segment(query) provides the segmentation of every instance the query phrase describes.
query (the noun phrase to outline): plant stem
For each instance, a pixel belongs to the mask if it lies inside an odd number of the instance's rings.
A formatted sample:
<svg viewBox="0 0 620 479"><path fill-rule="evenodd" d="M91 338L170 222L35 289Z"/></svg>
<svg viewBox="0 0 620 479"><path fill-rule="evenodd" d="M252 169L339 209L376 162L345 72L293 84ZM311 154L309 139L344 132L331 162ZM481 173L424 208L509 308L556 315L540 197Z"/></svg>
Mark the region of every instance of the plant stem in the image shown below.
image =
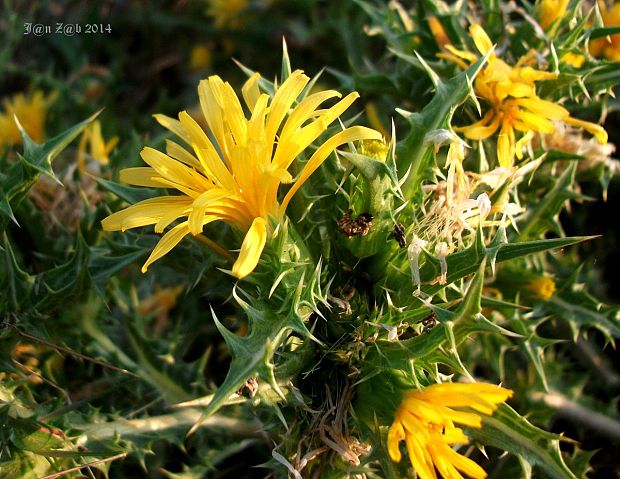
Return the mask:
<svg viewBox="0 0 620 479"><path fill-rule="evenodd" d="M530 394L530 398L535 401L542 401L548 406L556 410L558 414L576 422L578 422L591 429L615 439L620 439L620 422L608 416L589 409L571 400L557 392L552 391L548 393L536 392Z"/></svg>
<svg viewBox="0 0 620 479"><path fill-rule="evenodd" d="M128 420L121 419L103 424L91 424L83 427L83 433L77 443L83 444L93 441L102 441L111 439L116 436L133 436L143 434L155 434L172 429L187 429L201 420L201 427L205 427L224 430L228 434L244 437L263 437L262 427L260 423L247 421L216 415L204 418L202 410L195 408L181 409L169 414L140 419Z"/></svg>

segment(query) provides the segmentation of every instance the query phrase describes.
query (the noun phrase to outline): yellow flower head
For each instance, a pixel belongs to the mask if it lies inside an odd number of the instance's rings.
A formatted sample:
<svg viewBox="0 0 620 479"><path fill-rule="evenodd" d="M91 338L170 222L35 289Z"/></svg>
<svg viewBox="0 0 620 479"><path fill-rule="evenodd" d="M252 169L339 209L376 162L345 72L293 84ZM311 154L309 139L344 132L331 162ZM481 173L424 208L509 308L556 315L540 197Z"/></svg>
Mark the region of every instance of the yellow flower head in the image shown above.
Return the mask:
<svg viewBox="0 0 620 479"><path fill-rule="evenodd" d="M467 444L470 440L456 424L461 424L471 428L480 428L482 419L480 415L491 415L499 405L513 395L512 391L501 387L482 383L444 383L431 385L422 391L413 391L407 394L397 411L393 422L388 432L387 442L388 452L392 460L398 463L401 459L400 442L404 439L411 463L420 479L437 479L436 469L444 479L457 479L462 477L459 471L475 479L484 479L487 473L474 461L457 453L451 446L459 444ZM468 408L474 411L464 411L452 408Z"/></svg>
<svg viewBox="0 0 620 479"><path fill-rule="evenodd" d="M359 147L359 152L364 155L377 160L382 161L386 161L389 153L389 144L384 141L386 140L367 140L362 142Z"/></svg>
<svg viewBox="0 0 620 479"><path fill-rule="evenodd" d="M248 0L207 0L208 5L207 14L213 18L215 26L218 28L238 28L241 24L241 14L248 6Z"/></svg>
<svg viewBox="0 0 620 479"><path fill-rule="evenodd" d="M487 64L478 74L475 81L475 94L489 105L489 109L482 119L471 125L454 129L463 132L468 139L479 140L489 138L499 130L497 142L497 154L499 165L503 167L511 167L515 156L521 160L523 148L531 141L535 133L548 134L554 131L554 121L562 121L567 124L580 127L591 133L602 143L607 143L607 134L601 126L570 117L568 110L558 104L539 98L536 92L536 82L558 78L556 73L540 71L524 64L530 60L530 55L524 56L513 68L495 55L492 42L480 25L471 24L470 33L479 52L484 55L491 51ZM452 55L439 55L450 60L455 56L461 63L465 60L473 63L477 58L469 52L462 52L450 46L446 46Z"/></svg>
<svg viewBox="0 0 620 479"><path fill-rule="evenodd" d="M109 160L109 155L118 142L118 137L114 137L106 142L103 138L100 121L96 120L84 130L78 146L78 152L77 156L78 168L80 171L84 171L86 152L88 146L90 157L102 164L108 164Z"/></svg>
<svg viewBox="0 0 620 479"><path fill-rule="evenodd" d="M533 296L544 301L549 301L554 294L556 290L556 285L554 281L551 277L545 276L540 276L531 280L527 283L526 287Z"/></svg>
<svg viewBox="0 0 620 479"><path fill-rule="evenodd" d="M540 24L543 29L547 30L557 19L561 19L565 14L569 0L541 0L539 8L539 12Z"/></svg>
<svg viewBox="0 0 620 479"><path fill-rule="evenodd" d="M585 55L580 54L572 52L567 52L561 57L561 61L570 65L575 68L580 68L584 64L586 59Z"/></svg>
<svg viewBox="0 0 620 479"><path fill-rule="evenodd" d="M14 118L15 115L24 129L33 140L38 143L42 142L44 138L45 117L49 106L55 97L54 93L46 98L41 91L37 91L26 95L22 93L17 94L3 101L3 111L0 115L0 147L16 145L22 143L22 138Z"/></svg>
<svg viewBox="0 0 620 479"><path fill-rule="evenodd" d="M189 65L189 69L196 71L204 70L210 68L212 62L212 58L211 49L207 45L201 44L196 44L192 49L190 54Z"/></svg>
<svg viewBox="0 0 620 479"><path fill-rule="evenodd" d="M259 74L254 74L245 84L241 92L251 116L246 117L242 105L230 84L215 75L201 81L198 88L202 112L213 138L214 143L193 118L184 111L179 114L179 121L163 115L155 115L156 120L175 134L190 148L168 140L166 154L146 146L140 154L149 167L128 168L121 171L120 181L139 186L173 188L182 194L151 198L109 216L102 223L104 230L122 230L151 224L155 224L155 232L160 233L178 219L183 219L163 236L142 268L143 273L151 263L165 255L188 234L200 235L205 224L221 219L246 234L232 272L238 279L248 275L256 266L269 234L269 217L280 219L292 197L308 178L337 147L348 142L366 139L381 139L380 133L365 127L353 126L335 134L316 149L294 181L288 170L294 160L320 136L352 103L360 95L351 93L329 108L318 109L325 101L342 96L336 91L330 90L313 93L298 101L310 79L299 70L294 72L279 87L272 98L259 90ZM293 183L280 204L277 200L281 183Z"/></svg>
<svg viewBox="0 0 620 479"><path fill-rule="evenodd" d="M438 45L442 50L446 45L450 44L450 40L443 26L437 17L431 16L427 19L429 27Z"/></svg>
<svg viewBox="0 0 620 479"><path fill-rule="evenodd" d="M604 57L611 61L620 61L620 34L614 34L607 37L599 38L592 41L589 45L590 54L596 57ZM620 2L615 1L609 10L604 1L598 1L602 19L605 27L620 26Z"/></svg>

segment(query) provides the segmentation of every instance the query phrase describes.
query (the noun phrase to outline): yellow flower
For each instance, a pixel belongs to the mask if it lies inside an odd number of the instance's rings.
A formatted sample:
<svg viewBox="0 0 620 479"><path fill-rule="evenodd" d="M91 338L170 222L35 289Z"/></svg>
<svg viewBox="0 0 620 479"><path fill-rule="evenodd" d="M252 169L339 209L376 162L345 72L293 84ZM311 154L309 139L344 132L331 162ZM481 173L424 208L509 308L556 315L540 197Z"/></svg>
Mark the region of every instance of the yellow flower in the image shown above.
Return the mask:
<svg viewBox="0 0 620 479"><path fill-rule="evenodd" d="M380 161L386 161L389 153L389 145L383 140L367 140L362 142L358 150L361 154Z"/></svg>
<svg viewBox="0 0 620 479"><path fill-rule="evenodd" d="M561 57L561 61L565 62L575 68L580 68L584 63L586 59L585 55L580 54L572 52L567 52Z"/></svg>
<svg viewBox="0 0 620 479"><path fill-rule="evenodd" d="M238 28L241 24L241 14L248 6L248 0L207 0L208 3L207 14L212 17L216 28Z"/></svg>
<svg viewBox="0 0 620 479"><path fill-rule="evenodd" d="M465 127L455 128L456 132L461 130L468 139L481 140L491 137L499 130L497 142L497 156L500 167L512 167L515 155L521 160L524 147L528 145L535 133L548 134L554 131L554 121L562 121L567 124L583 128L592 134L602 143L607 143L607 133L600 125L572 118L565 108L555 103L539 98L536 92L536 82L558 78L556 73L540 71L524 64L530 60L531 56L527 55L521 58L516 66L510 66L494 54L492 41L479 24L471 24L470 33L478 51L483 55L491 51L487 64L477 75L474 86L476 95L487 103L490 108L481 120ZM448 44L450 55L440 54L441 57L451 60L455 57L461 62L467 61L471 63L478 58L469 52L461 52ZM517 141L517 135L522 136Z"/></svg>
<svg viewBox="0 0 620 479"><path fill-rule="evenodd" d="M592 41L589 45L590 54L596 57L604 57L611 61L620 61L620 34L614 34L607 37L599 38ZM603 21L605 27L620 26L620 2L615 1L609 10L604 1L599 1L598 3Z"/></svg>
<svg viewBox="0 0 620 479"><path fill-rule="evenodd" d="M540 24L543 29L547 30L557 19L561 19L565 14L567 6L569 2L568 0L541 0L539 10Z"/></svg>
<svg viewBox="0 0 620 479"><path fill-rule="evenodd" d="M41 91L36 91L26 95L22 93L16 94L11 98L3 100L3 113L0 113L0 148L6 146L10 146L22 143L22 138L16 123L14 120L14 116L18 117L19 122L31 138L38 143L42 142L44 138L44 128L47 109L57 95L53 94L45 97Z"/></svg>
<svg viewBox="0 0 620 479"><path fill-rule="evenodd" d="M100 122L97 119L84 130L78 146L77 161L79 170L82 171L84 170L87 146L88 144L90 157L103 164L108 164L110 153L118 143L118 137L113 137L107 143L103 137Z"/></svg>
<svg viewBox="0 0 620 479"><path fill-rule="evenodd" d="M379 116L378 110L374 102L368 102L365 107L368 120L369 123L372 128L380 132L383 136L385 138L389 140L391 138L391 134L384 125Z"/></svg>
<svg viewBox="0 0 620 479"><path fill-rule="evenodd" d="M189 66L190 69L196 71L207 69L211 66L212 59L211 50L207 45L200 44L194 46L191 51L190 55Z"/></svg>
<svg viewBox="0 0 620 479"><path fill-rule="evenodd" d="M556 290L556 286L554 280L547 276L539 276L529 281L526 285L526 289L529 290L532 295L533 296L544 301L549 301L554 294Z"/></svg>
<svg viewBox="0 0 620 479"><path fill-rule="evenodd" d="M442 49L444 49L446 45L450 44L450 40L443 26L437 17L431 16L427 19L429 27L438 45Z"/></svg>
<svg viewBox="0 0 620 479"><path fill-rule="evenodd" d="M103 219L104 230L121 230L153 224L158 234L178 219L184 219L163 236L142 268L144 273L149 265L166 254L190 233L206 240L201 234L204 225L220 219L246 234L231 272L240 279L254 270L270 233L269 217L280 220L292 197L308 178L337 147L348 142L366 139L381 139L380 133L365 127L353 126L335 134L316 149L294 181L288 169L295 159L319 137L352 103L360 95L351 93L330 108L318 109L325 101L342 96L337 91L329 90L310 94L293 106L311 80L298 69L278 88L273 97L259 91L259 74L254 74L245 84L242 90L244 100L251 114L248 120L232 87L216 75L200 82L198 89L202 111L214 139L214 143L186 111L181 112L178 120L162 115L154 115L157 121L178 136L190 147L191 151L172 141L167 142L166 154L146 146L140 154L149 167L128 168L121 171L120 181L139 186L174 188L181 194L148 199ZM280 204L278 201L278 189L282 183L293 183Z"/></svg>
<svg viewBox="0 0 620 479"><path fill-rule="evenodd" d="M513 395L512 391L501 387L482 383L446 383L432 385L421 391L413 391L407 394L397 411L393 422L388 432L387 441L388 452L392 460L398 463L401 459L400 442L404 439L411 463L420 479L437 479L435 468L444 479L457 479L462 477L459 471L475 479L482 479L487 476L485 471L474 461L457 453L450 446L469 443L469 439L456 424L460 424L472 428L480 428L482 419L480 414L491 415L499 405ZM452 408L469 408L476 412L464 411Z"/></svg>

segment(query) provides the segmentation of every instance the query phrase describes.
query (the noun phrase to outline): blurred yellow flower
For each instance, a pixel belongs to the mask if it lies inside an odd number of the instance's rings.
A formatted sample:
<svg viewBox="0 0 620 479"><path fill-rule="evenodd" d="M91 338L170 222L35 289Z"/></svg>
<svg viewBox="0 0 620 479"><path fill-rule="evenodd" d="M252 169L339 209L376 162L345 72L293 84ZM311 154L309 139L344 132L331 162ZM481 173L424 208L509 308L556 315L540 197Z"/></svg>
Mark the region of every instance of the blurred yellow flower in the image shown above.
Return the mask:
<svg viewBox="0 0 620 479"><path fill-rule="evenodd" d="M55 98L57 94L52 94L45 97L42 91L38 91L28 94L18 93L12 97L3 100L3 111L0 115L0 147L17 145L22 143L22 138L16 123L14 120L14 116L18 117L19 122L31 138L38 143L42 142L44 138L44 134L45 120L48 108Z"/></svg>
<svg viewBox="0 0 620 479"><path fill-rule="evenodd" d="M591 55L597 57L604 57L611 61L620 61L620 34L614 34L606 37L598 38L590 42L589 49ZM606 27L620 26L620 2L615 1L608 10L606 3L601 0L598 3L605 28Z"/></svg>
<svg viewBox="0 0 620 479"><path fill-rule="evenodd" d="M540 71L526 65L532 56L528 55L521 58L513 68L495 55L492 42L481 26L473 23L470 28L470 34L480 54L485 55L490 52L487 65L478 73L474 85L476 95L487 103L490 108L481 120L470 125L453 129L463 132L466 137L473 140L482 140L490 137L499 130L497 142L497 154L498 162L501 167L512 167L515 155L520 160L523 156L522 151L530 142L535 132L546 134L554 131L554 120L585 129L593 135L602 143L607 143L607 133L602 127L596 124L572 118L565 108L555 103L539 98L536 92L536 82L558 78L556 73ZM437 55L452 61L473 63L477 58L473 53L460 51L447 44L448 55L444 53ZM521 138L517 140L517 132L522 133Z"/></svg>
<svg viewBox="0 0 620 479"><path fill-rule="evenodd" d="M384 138L389 140L391 136L390 132L387 129L384 125L379 116L378 110L374 102L368 102L365 108L369 124L374 129L378 131L382 134Z"/></svg>
<svg viewBox="0 0 620 479"><path fill-rule="evenodd" d="M389 153L389 144L384 141L386 140L366 140L361 142L359 146L358 150L361 154L380 161L386 161Z"/></svg>
<svg viewBox="0 0 620 479"><path fill-rule="evenodd" d="M201 81L198 89L202 110L215 143L185 111L181 112L178 120L162 115L154 115L157 121L182 139L193 151L171 141L167 142L167 155L147 146L140 154L149 167L128 168L121 171L120 181L139 186L173 188L182 194L151 198L109 216L101 222L105 230L121 230L153 224L158 234L178 219L185 218L163 236L142 268L144 273L149 265L166 254L190 233L205 239L201 234L204 225L221 219L246 234L231 273L242 279L255 269L270 232L269 218L280 219L292 197L308 178L337 147L348 142L367 139L381 139L381 133L365 127L355 126L339 131L317 148L294 181L288 170L294 160L320 136L352 103L360 95L351 93L329 108L319 108L325 101L342 96L336 90L329 90L310 94L295 104L311 79L297 69L279 87L272 98L259 90L259 74L252 75L242 88L243 97L251 115L248 119L238 98L230 84L215 75ZM281 202L278 202L278 190L282 183L293 183Z"/></svg>
<svg viewBox="0 0 620 479"><path fill-rule="evenodd" d="M540 299L544 301L549 301L554 294L556 290L556 285L554 281L551 277L547 276L539 276L529 281L525 286L528 291L536 298Z"/></svg>
<svg viewBox="0 0 620 479"><path fill-rule="evenodd" d="M194 46L191 51L190 56L189 65L190 69L195 71L204 70L210 68L212 60L211 50L208 46L203 44L199 44Z"/></svg>
<svg viewBox="0 0 620 479"><path fill-rule="evenodd" d="M213 18L215 27L218 28L237 28L241 26L241 13L248 7L249 1L247 0L207 0L208 5L207 10L208 15Z"/></svg>
<svg viewBox="0 0 620 479"><path fill-rule="evenodd" d="M450 40L443 26L437 17L431 16L427 19L429 27L438 45L442 50L446 45L450 44Z"/></svg>
<svg viewBox="0 0 620 479"><path fill-rule="evenodd" d="M400 442L404 439L411 463L420 479L437 479L435 468L444 479L462 478L461 472L475 479L483 479L488 475L477 463L453 450L451 446L459 444L469 444L469 439L456 424L461 424L471 428L480 428L482 424L481 414L492 415L499 405L513 395L512 391L498 386L481 383L445 383L432 385L421 391L413 391L407 394L396 412L394 421L388 431L387 442L388 453L393 461L397 462L401 460ZM452 408L468 408L474 411L464 411Z"/></svg>
<svg viewBox="0 0 620 479"><path fill-rule="evenodd" d="M102 134L100 122L97 119L84 130L78 146L77 161L79 171L84 171L85 164L86 152L88 147L90 157L102 164L108 164L109 160L109 155L118 143L118 137L112 137L109 141L105 141Z"/></svg>
<svg viewBox="0 0 620 479"><path fill-rule="evenodd" d="M561 61L562 61L576 68L580 68L584 63L586 59L585 55L571 52L568 52L561 57Z"/></svg>
<svg viewBox="0 0 620 479"><path fill-rule="evenodd" d="M542 28L546 30L557 20L562 18L565 14L569 0L542 0L539 5L539 16L540 20L539 22Z"/></svg>

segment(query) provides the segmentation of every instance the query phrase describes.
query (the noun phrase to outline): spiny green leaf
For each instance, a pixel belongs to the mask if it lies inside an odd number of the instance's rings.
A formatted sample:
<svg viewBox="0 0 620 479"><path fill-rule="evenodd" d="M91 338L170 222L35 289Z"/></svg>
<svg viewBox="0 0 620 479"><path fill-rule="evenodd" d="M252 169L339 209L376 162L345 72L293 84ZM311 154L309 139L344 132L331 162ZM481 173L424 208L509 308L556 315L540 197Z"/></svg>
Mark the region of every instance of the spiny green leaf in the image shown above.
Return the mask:
<svg viewBox="0 0 620 479"><path fill-rule="evenodd" d="M557 217L566 200L570 198L571 194L571 186L574 182L576 164L572 163L562 174L551 190L547 192L537 205L529 208L526 218L522 223L521 232L518 238L522 241L542 237L546 232L551 231L561 235L561 231L557 219Z"/></svg>
<svg viewBox="0 0 620 479"><path fill-rule="evenodd" d="M133 187L125 185L101 178L97 177L92 177L95 181L107 190L111 192L129 204L134 204L153 196L150 189Z"/></svg>
<svg viewBox="0 0 620 479"><path fill-rule="evenodd" d="M115 274L119 272L123 269L136 262L140 257L145 255L147 251L140 249L123 255L115 256L110 256L106 254L101 254L104 252L99 248L90 247L90 256L88 264L88 270L92 279L92 286L99 295L103 295L107 281Z"/></svg>
<svg viewBox="0 0 620 479"><path fill-rule="evenodd" d="M468 433L476 440L486 445L491 445L523 457L527 462L543 469L548 476L555 479L578 479L566 465L560 453L559 440L567 440L560 436L546 432L534 426L507 405L503 403L491 417L483 416L483 427L479 429L467 429Z"/></svg>
<svg viewBox="0 0 620 479"><path fill-rule="evenodd" d="M184 401L190 398L190 394L173 378L164 372L161 360L158 360L149 345L141 336L132 324L126 324L126 329L128 336L137 358L136 364L138 367L137 373L161 393L168 403L175 403Z"/></svg>
<svg viewBox="0 0 620 479"><path fill-rule="evenodd" d="M87 267L88 257L88 248L81 234L78 234L75 245L75 251L69 260L65 263L57 267L42 273L38 279L40 285L38 289L40 291L36 300L36 308L40 310L49 310L62 304L69 298L74 298L77 293L84 292L90 284L90 280Z"/></svg>
<svg viewBox="0 0 620 479"><path fill-rule="evenodd" d="M593 28L589 33L589 39L592 40L599 38L613 35L620 34L620 26L605 26L607 27Z"/></svg>
<svg viewBox="0 0 620 479"><path fill-rule="evenodd" d="M401 112L410 124L410 133L404 140L397 145L397 151L398 169L405 179L401 189L406 197L416 196L420 191L420 186L429 173L425 171L431 167L434 145L425 143L424 139L428 132L444 128L449 128L451 118L455 110L467 97L470 91L471 81L486 62L486 57L480 59L469 68L447 82L438 84L436 94L420 113Z"/></svg>
<svg viewBox="0 0 620 479"><path fill-rule="evenodd" d="M559 317L569 322L573 327L576 336L580 330L587 328L595 328L602 332L609 342L613 342L613 338L620 338L620 323L617 310L611 309L609 316L601 313L596 307L592 307L589 300L586 304L584 298L580 298L578 293L571 294L567 292L555 294L545 305L545 308L551 311Z"/></svg>
<svg viewBox="0 0 620 479"><path fill-rule="evenodd" d="M243 384L252 376L256 376L260 379L275 383L275 377L273 371L273 355L278 346L284 338L287 330L284 319L276 315L266 306L260 309L250 306L248 310L250 314L250 334L246 337L239 337L230 332L218 321L217 317L213 315L216 326L225 339L232 358L229 370L224 381L217 390L202 417L190 430L189 434L193 433L201 425L204 420L216 412L233 393L240 389Z"/></svg>
<svg viewBox="0 0 620 479"><path fill-rule="evenodd" d="M4 299L0 300L0 306L2 306L10 311L18 311L21 305L29 299L36 281L35 277L24 271L18 262L6 232L3 235L3 244L1 249L3 266L0 272L0 288L5 292ZM6 300L9 304L3 304Z"/></svg>
<svg viewBox="0 0 620 479"><path fill-rule="evenodd" d="M56 178L51 166L52 161L98 116L99 111L90 117L66 130L60 134L40 144L35 143L29 136L25 130L18 124L22 136L24 149L23 155L19 155L20 160L27 164L39 172L49 176L54 179Z"/></svg>

